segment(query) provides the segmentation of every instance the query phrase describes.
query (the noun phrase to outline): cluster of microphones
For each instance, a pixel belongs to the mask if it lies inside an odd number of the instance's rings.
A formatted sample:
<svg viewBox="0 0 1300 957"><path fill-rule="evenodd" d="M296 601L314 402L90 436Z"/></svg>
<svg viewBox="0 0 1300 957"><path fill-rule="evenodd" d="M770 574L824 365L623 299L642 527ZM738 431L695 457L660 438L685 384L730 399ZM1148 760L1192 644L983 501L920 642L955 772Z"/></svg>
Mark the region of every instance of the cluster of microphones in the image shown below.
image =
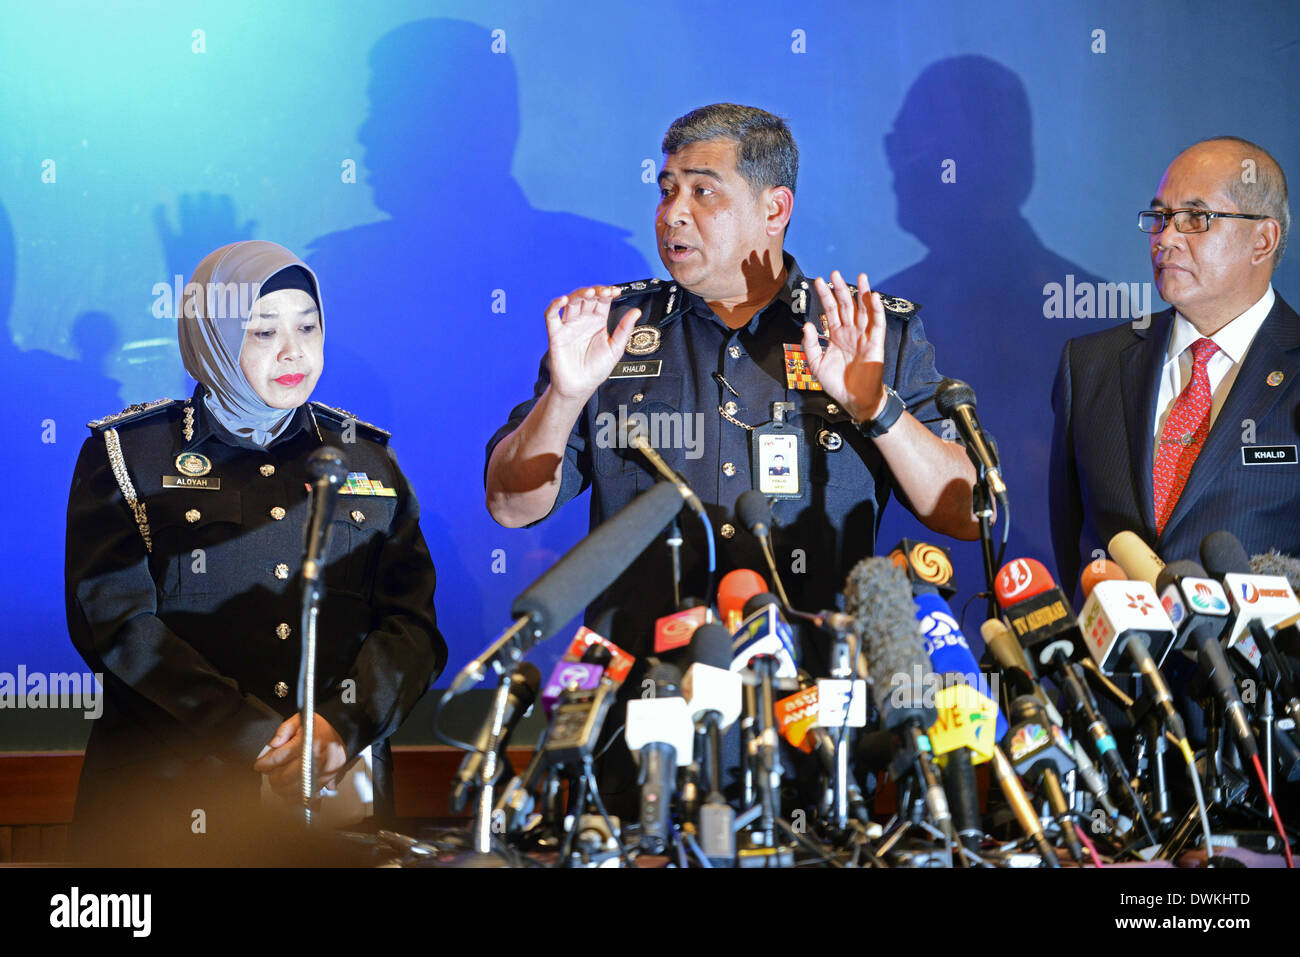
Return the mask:
<svg viewBox="0 0 1300 957"><path fill-rule="evenodd" d="M1299 780L1300 561L1274 552L1251 558L1228 531L1206 537L1199 558L1165 563L1133 532L1120 532L1082 574L1080 611L1037 559L1014 558L991 575L998 614L980 626L986 652L978 661L948 601L955 593L950 555L942 546L904 539L889 555L862 559L845 581L843 611L792 608L772 553L770 503L756 490L740 495L734 517L761 545L769 577L745 568L724 574L712 594L656 621L653 655L638 663L596 627L580 629L547 681L521 654L554 634L613 582L687 503L708 523L688 487L659 462L665 478L590 535L518 598L515 626L460 674L449 695L484 677L489 664L504 673L492 715L457 776L451 804L459 811L475 796L480 857L569 866L672 865L686 867L1061 867L1175 859L1190 851L1227 865L1226 848L1291 857L1291 841L1273 791ZM602 801L596 765L611 747L625 747L638 767L639 811L617 816ZM517 774L500 758L519 719L536 706L549 720L527 767ZM738 740L739 768L724 761L729 737ZM626 702L621 727L609 718Z"/></svg>

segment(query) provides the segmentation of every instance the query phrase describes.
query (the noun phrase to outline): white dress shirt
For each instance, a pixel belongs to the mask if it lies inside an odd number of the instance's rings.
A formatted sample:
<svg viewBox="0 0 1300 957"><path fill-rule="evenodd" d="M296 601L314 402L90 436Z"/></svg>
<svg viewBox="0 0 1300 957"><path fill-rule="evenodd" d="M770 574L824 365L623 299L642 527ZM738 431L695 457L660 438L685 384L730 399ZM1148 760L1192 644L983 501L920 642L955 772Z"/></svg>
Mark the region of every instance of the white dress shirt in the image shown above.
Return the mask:
<svg viewBox="0 0 1300 957"><path fill-rule="evenodd" d="M1229 393L1248 350L1262 324L1273 307L1276 296L1271 284L1261 299L1210 337L1219 349L1207 362L1207 373L1212 396L1210 422L1212 427ZM1153 438L1158 440L1165 420L1178 396L1189 385L1193 373L1194 361L1190 346L1202 336L1184 316L1176 312L1173 329L1161 375L1154 424Z"/></svg>

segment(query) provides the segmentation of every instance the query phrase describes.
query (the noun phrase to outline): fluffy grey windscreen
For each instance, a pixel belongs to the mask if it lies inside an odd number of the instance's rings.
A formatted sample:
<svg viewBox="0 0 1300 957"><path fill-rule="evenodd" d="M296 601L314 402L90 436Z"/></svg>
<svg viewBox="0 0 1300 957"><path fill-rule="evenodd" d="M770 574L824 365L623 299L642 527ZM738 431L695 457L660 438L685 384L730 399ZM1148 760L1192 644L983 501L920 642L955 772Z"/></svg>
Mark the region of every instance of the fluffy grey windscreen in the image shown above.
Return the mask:
<svg viewBox="0 0 1300 957"><path fill-rule="evenodd" d="M1267 552L1250 556L1250 566L1253 574L1286 577L1293 591L1300 595L1300 560L1272 549Z"/></svg>
<svg viewBox="0 0 1300 957"><path fill-rule="evenodd" d="M926 696L927 677L932 671L919 631L910 587L904 572L887 558L874 557L861 560L850 572L845 586L846 610L854 619L864 648L873 684L873 697L884 727L893 730L914 717L927 727L937 719L932 693Z"/></svg>

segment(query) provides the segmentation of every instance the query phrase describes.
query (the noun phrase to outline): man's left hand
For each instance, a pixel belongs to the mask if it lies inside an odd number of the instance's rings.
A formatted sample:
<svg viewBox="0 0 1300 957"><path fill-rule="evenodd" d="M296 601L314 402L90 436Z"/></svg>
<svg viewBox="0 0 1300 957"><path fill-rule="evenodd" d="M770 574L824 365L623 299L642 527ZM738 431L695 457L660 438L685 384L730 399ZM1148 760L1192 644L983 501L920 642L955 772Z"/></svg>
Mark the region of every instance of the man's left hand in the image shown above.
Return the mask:
<svg viewBox="0 0 1300 957"><path fill-rule="evenodd" d="M884 404L883 369L885 338L885 311L878 295L870 290L866 273L859 273L856 299L838 271L833 271L829 285L819 276L813 284L822 304L829 340L824 348L818 340L818 331L810 321L804 324L803 346L810 371L828 394L857 422L874 418Z"/></svg>
<svg viewBox="0 0 1300 957"><path fill-rule="evenodd" d="M267 745L272 749L254 761L253 770L267 774L273 790L288 801L301 799L301 755L303 736L299 714L296 713L280 725ZM313 746L314 756L313 781L317 788L330 787L337 783L336 778L347 762L346 748L340 737L327 720L317 713L315 717Z"/></svg>

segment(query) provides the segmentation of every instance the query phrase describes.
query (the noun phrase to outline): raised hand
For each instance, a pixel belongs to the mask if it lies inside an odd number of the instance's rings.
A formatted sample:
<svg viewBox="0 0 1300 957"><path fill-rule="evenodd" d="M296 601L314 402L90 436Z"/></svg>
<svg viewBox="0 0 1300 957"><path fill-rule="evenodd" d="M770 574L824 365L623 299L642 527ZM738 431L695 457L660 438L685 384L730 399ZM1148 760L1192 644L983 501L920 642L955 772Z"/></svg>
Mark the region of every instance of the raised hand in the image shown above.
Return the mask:
<svg viewBox="0 0 1300 957"><path fill-rule="evenodd" d="M829 341L824 348L818 340L818 331L810 321L804 324L803 344L809 369L826 391L856 421L873 418L884 402L883 371L885 336L885 311L878 295L870 290L866 273L859 273L856 298L852 295L839 272L833 270L829 286L820 276L813 283L823 307Z"/></svg>
<svg viewBox="0 0 1300 957"><path fill-rule="evenodd" d="M580 289L551 301L545 314L550 346L551 389L566 400L585 402L608 377L621 357L641 310L632 308L619 322L612 335L607 331L611 305L621 291L619 287L599 286Z"/></svg>

